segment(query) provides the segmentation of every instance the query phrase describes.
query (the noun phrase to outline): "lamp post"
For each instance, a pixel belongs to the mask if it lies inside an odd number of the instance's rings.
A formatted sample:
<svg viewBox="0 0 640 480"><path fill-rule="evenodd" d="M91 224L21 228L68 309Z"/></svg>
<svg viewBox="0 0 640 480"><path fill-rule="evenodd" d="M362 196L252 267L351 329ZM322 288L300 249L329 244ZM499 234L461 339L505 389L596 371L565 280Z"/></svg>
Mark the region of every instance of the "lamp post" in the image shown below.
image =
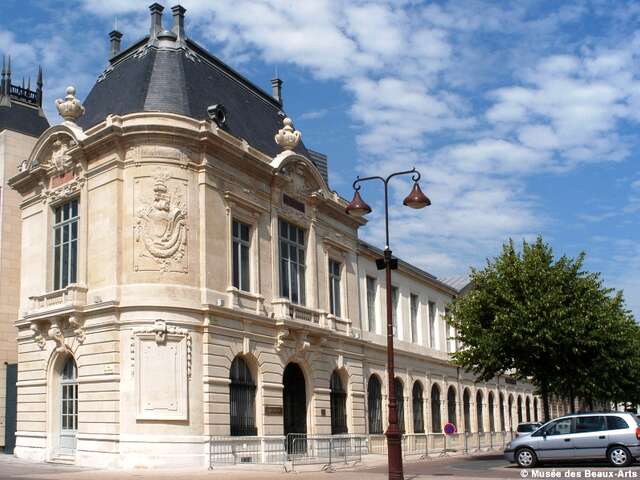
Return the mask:
<svg viewBox="0 0 640 480"><path fill-rule="evenodd" d="M385 247L382 259L376 261L377 269L385 269L386 279L387 344L388 400L388 427L386 432L388 456L388 474L390 480L403 480L402 452L401 440L402 435L398 425L397 401L395 384L393 332L393 320L391 287L391 270L397 269L397 259L392 258L392 252L389 245L388 192L388 184L392 177L404 175L411 175L414 182L413 188L403 202L404 205L414 209L421 209L431 204L430 200L422 192L418 183L421 177L419 172L414 168L412 170L396 172L391 174L385 178L378 176L367 177L361 178L357 177L353 184L355 195L345 211L350 215L361 217L373 211L360 196L361 183L372 180L379 180L383 182L384 188Z"/></svg>

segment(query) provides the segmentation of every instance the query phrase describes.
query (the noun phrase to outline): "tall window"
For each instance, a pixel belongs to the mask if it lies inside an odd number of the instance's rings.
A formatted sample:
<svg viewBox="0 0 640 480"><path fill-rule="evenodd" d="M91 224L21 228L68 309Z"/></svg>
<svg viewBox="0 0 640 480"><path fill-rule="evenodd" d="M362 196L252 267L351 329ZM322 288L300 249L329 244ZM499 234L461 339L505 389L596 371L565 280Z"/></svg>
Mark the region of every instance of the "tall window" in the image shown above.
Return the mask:
<svg viewBox="0 0 640 480"><path fill-rule="evenodd" d="M410 296L411 324L411 341L414 343L418 343L418 319L419 303L419 299L418 295L412 294Z"/></svg>
<svg viewBox="0 0 640 480"><path fill-rule="evenodd" d="M412 397L413 409L413 413L414 433L424 433L424 425L423 402L423 387L419 381L415 381L413 386Z"/></svg>
<svg viewBox="0 0 640 480"><path fill-rule="evenodd" d="M530 406L531 406L529 397L526 397L525 405L526 405L525 411L526 415L526 421L529 422L531 421L531 413Z"/></svg>
<svg viewBox="0 0 640 480"><path fill-rule="evenodd" d="M465 388L463 395L463 404L464 426L464 430L467 434L471 432L471 421L470 394L469 390Z"/></svg>
<svg viewBox="0 0 640 480"><path fill-rule="evenodd" d="M394 338L398 336L398 312L399 292L398 287L393 286L391 287L392 305L392 316L393 334Z"/></svg>
<svg viewBox="0 0 640 480"><path fill-rule="evenodd" d="M442 433L441 419L440 390L437 384L433 384L431 391L431 403L432 425L432 433Z"/></svg>
<svg viewBox="0 0 640 480"><path fill-rule="evenodd" d="M237 356L233 361L231 366L230 375L230 432L232 436L253 436L257 435L257 431L255 421L255 398L256 386L251 375L249 368L245 361L242 357Z"/></svg>
<svg viewBox="0 0 640 480"><path fill-rule="evenodd" d="M447 322L446 326L447 330L447 352L452 353L456 351L456 334L455 329L452 325ZM448 308L445 308L445 317L448 319L450 312Z"/></svg>
<svg viewBox="0 0 640 480"><path fill-rule="evenodd" d="M438 348L437 347L436 322L436 307L435 302L430 301L428 302L429 328L429 346L434 349Z"/></svg>
<svg viewBox="0 0 640 480"><path fill-rule="evenodd" d="M382 419L382 408L381 385L380 381L377 376L371 375L368 382L368 387L367 391L368 395L368 412L369 434L383 434Z"/></svg>
<svg viewBox="0 0 640 480"><path fill-rule="evenodd" d="M537 398L534 398L533 405L533 417L535 422L538 422L538 402Z"/></svg>
<svg viewBox="0 0 640 480"><path fill-rule="evenodd" d="M305 304L305 247L304 230L291 224L281 219L279 223L280 241L280 292L281 296L289 299L292 303L299 304Z"/></svg>
<svg viewBox="0 0 640 480"><path fill-rule="evenodd" d="M334 370L330 380L330 396L331 418L331 434L342 434L347 433L348 429L347 424L347 418L346 405L347 393L344 388L338 372Z"/></svg>
<svg viewBox="0 0 640 480"><path fill-rule="evenodd" d="M370 332L375 332L376 328L376 279L372 277L367 276L366 279L367 308L368 327Z"/></svg>
<svg viewBox="0 0 640 480"><path fill-rule="evenodd" d="M249 257L250 239L250 227L243 223L234 220L232 228L233 244L233 286L241 290L250 291L250 262Z"/></svg>
<svg viewBox="0 0 640 480"><path fill-rule="evenodd" d="M54 250L53 254L54 266L53 272L54 272L53 284L54 290L62 289L77 281L77 251L78 229L78 199L75 199L54 208L54 216L53 234L54 242Z"/></svg>
<svg viewBox="0 0 640 480"><path fill-rule="evenodd" d="M454 424L457 428L456 401L456 392L454 387L450 386L448 390L447 397L447 402L448 422Z"/></svg>
<svg viewBox="0 0 640 480"><path fill-rule="evenodd" d="M495 429L494 406L494 396L493 392L490 392L488 398L489 420L489 431L494 433Z"/></svg>
<svg viewBox="0 0 640 480"><path fill-rule="evenodd" d="M395 385L397 404L397 409L398 427L403 434L405 431L405 426L404 403L404 391L402 382L399 378L395 378Z"/></svg>
<svg viewBox="0 0 640 480"><path fill-rule="evenodd" d="M500 430L504 432L506 430L505 425L504 403L504 395L501 393L499 393L499 404L500 424Z"/></svg>
<svg viewBox="0 0 640 480"><path fill-rule="evenodd" d="M518 395L517 402L517 419L518 423L522 423L523 421L523 412L522 397Z"/></svg>
<svg viewBox="0 0 640 480"><path fill-rule="evenodd" d="M484 432L483 409L483 396L481 391L478 391L476 397L476 405L477 427L477 432Z"/></svg>
<svg viewBox="0 0 640 480"><path fill-rule="evenodd" d="M62 370L61 385L62 389L61 408L61 429L64 431L76 431L78 427L78 393L77 368L74 359L69 356L66 361Z"/></svg>
<svg viewBox="0 0 640 480"><path fill-rule="evenodd" d="M341 317L341 311L340 296L341 292L340 288L341 272L341 265L339 262L329 259L329 279L330 313L337 317Z"/></svg>

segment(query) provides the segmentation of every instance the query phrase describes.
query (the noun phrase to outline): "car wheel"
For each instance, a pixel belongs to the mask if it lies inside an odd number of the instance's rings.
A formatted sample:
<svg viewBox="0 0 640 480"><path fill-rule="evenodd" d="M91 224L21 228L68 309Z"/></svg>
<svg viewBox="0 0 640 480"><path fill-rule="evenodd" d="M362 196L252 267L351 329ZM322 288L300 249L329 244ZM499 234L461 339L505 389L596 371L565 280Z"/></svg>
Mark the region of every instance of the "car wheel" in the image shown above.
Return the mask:
<svg viewBox="0 0 640 480"><path fill-rule="evenodd" d="M537 457L534 451L528 448L522 448L516 452L516 461L519 466L523 468L530 468L535 466L538 462Z"/></svg>
<svg viewBox="0 0 640 480"><path fill-rule="evenodd" d="M632 460L633 460L630 453L628 449L622 446L614 446L608 450L607 454L607 458L610 464L615 467L625 467L631 464Z"/></svg>

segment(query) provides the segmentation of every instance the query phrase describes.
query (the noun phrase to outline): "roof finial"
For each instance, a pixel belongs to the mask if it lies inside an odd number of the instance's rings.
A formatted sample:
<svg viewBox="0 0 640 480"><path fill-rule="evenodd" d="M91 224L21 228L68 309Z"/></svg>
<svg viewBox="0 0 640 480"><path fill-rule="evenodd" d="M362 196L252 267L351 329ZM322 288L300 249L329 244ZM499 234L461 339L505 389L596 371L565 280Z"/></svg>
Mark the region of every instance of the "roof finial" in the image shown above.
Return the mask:
<svg viewBox="0 0 640 480"><path fill-rule="evenodd" d="M284 127L278 131L278 132L275 136L275 142L285 150L292 150L297 147L301 139L301 132L294 129L292 120L287 116L283 121Z"/></svg>
<svg viewBox="0 0 640 480"><path fill-rule="evenodd" d="M66 96L62 99L58 99L55 101L57 109L61 117L67 122L74 124L77 119L85 113L85 110L80 101L75 96L76 90L72 85L66 88Z"/></svg>

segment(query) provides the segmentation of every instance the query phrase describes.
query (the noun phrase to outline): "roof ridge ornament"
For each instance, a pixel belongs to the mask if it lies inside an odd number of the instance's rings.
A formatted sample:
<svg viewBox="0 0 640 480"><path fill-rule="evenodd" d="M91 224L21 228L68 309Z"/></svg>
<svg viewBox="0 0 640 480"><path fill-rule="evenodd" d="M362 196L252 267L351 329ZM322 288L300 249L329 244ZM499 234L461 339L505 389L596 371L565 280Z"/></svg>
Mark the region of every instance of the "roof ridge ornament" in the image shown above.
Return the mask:
<svg viewBox="0 0 640 480"><path fill-rule="evenodd" d="M276 143L284 150L291 150L295 149L298 145L301 139L302 135L300 131L294 129L292 120L288 117L285 117L283 121L284 127L278 131L274 138Z"/></svg>
<svg viewBox="0 0 640 480"><path fill-rule="evenodd" d="M59 115L67 122L74 124L77 119L85 113L85 109L80 101L75 97L76 89L72 85L66 88L66 96L62 99L57 99L55 102Z"/></svg>

